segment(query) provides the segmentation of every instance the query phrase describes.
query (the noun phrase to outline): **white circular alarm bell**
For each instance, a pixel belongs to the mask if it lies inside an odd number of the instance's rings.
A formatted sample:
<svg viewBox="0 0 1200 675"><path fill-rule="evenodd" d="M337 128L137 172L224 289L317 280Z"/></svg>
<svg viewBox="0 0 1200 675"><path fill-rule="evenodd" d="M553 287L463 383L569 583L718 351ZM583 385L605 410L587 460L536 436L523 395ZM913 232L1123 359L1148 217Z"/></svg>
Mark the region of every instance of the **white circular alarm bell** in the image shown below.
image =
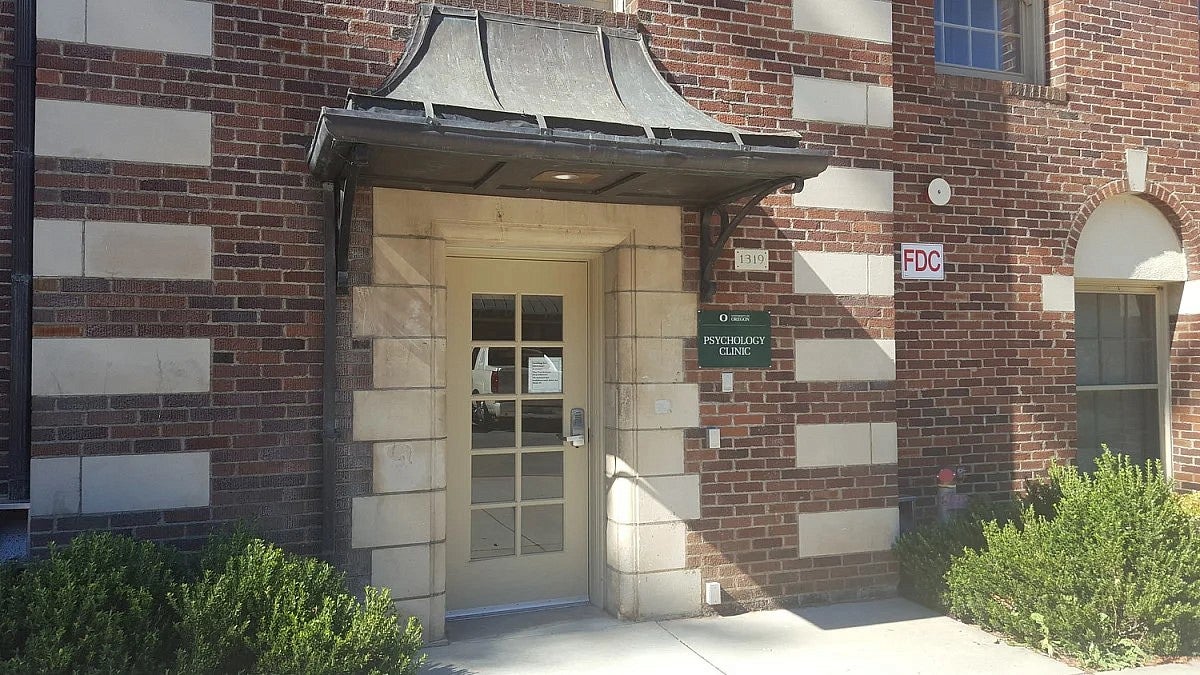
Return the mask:
<svg viewBox="0 0 1200 675"><path fill-rule="evenodd" d="M934 178L929 184L928 191L929 200L936 206L944 206L949 202L952 195L952 191L948 182L943 178Z"/></svg>

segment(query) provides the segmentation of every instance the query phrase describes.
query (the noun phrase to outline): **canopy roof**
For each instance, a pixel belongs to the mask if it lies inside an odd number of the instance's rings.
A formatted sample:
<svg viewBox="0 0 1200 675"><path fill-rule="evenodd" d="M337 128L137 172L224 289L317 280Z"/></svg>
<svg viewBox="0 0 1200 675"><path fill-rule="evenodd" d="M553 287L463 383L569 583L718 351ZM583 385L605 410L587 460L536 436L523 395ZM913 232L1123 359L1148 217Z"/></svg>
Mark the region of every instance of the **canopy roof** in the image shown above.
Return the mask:
<svg viewBox="0 0 1200 675"><path fill-rule="evenodd" d="M798 135L746 133L710 118L684 101L659 74L640 34L635 31L502 15L435 5L422 5L406 54L379 90L371 95L351 94L345 109L323 109L309 153L310 171L322 181L339 181L356 149L364 159L360 176L376 185L454 192L608 202L696 206L720 202L792 178L799 182L819 174L827 165L826 153L802 149Z"/></svg>

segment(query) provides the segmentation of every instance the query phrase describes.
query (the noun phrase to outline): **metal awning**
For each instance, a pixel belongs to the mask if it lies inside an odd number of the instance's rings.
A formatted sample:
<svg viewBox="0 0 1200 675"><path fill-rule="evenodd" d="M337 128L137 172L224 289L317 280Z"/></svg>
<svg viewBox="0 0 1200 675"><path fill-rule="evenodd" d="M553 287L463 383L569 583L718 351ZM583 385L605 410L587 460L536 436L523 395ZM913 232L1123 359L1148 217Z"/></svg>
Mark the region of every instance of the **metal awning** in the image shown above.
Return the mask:
<svg viewBox="0 0 1200 675"><path fill-rule="evenodd" d="M677 205L714 211L742 198L760 199L784 186L800 187L827 167L827 153L802 148L797 135L745 132L719 122L690 106L660 75L641 35L636 31L510 16L429 4L423 5L404 57L376 93L350 95L345 109L323 108L307 159L314 177L336 185L338 220L348 217L343 208L360 178L377 186L492 195L620 203ZM723 224L736 226L737 218L722 217Z"/></svg>

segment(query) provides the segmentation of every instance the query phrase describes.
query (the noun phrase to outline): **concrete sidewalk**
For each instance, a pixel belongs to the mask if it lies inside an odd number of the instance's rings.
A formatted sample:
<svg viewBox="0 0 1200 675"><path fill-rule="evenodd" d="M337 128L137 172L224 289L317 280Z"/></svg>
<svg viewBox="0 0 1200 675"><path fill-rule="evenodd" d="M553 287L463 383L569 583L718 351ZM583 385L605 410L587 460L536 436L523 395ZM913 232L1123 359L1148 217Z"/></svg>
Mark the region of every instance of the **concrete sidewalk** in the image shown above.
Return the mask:
<svg viewBox="0 0 1200 675"><path fill-rule="evenodd" d="M1083 672L1025 648L1007 645L985 632L931 612L903 599L800 609L756 612L730 617L712 617L641 623L622 622L593 607L578 607L447 623L449 645L427 650L426 675L531 675L611 673L622 675L759 675L776 673L890 675L969 673L973 675L1072 675ZM1161 666L1125 672L1149 675L1200 675L1200 663Z"/></svg>

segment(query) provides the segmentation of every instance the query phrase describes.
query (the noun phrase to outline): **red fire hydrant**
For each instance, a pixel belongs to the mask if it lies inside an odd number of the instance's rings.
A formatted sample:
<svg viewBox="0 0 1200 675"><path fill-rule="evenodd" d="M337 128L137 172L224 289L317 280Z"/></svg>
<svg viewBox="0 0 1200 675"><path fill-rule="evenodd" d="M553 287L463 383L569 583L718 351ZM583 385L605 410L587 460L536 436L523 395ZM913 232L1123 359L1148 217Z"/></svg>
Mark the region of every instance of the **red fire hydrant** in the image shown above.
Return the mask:
<svg viewBox="0 0 1200 675"><path fill-rule="evenodd" d="M957 489L958 472L954 469L949 467L944 467L937 474L938 485L937 490L937 510L939 522L944 522L948 520L956 505Z"/></svg>

